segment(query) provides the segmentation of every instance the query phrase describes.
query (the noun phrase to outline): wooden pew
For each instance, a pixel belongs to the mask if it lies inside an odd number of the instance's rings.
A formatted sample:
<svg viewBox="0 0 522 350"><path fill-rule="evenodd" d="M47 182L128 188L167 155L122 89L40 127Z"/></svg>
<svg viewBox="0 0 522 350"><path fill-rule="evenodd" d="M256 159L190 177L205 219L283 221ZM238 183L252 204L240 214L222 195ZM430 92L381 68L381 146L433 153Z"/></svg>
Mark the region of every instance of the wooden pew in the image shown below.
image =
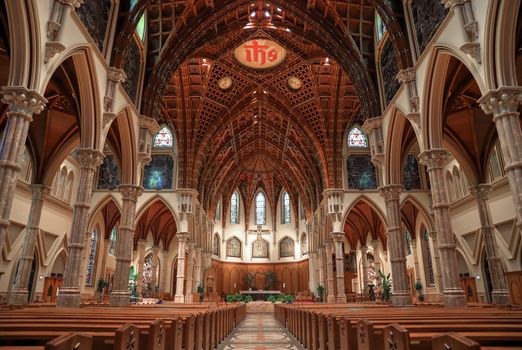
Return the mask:
<svg viewBox="0 0 522 350"><path fill-rule="evenodd" d="M435 350L480 350L480 344L470 339L455 333L450 333L446 334L435 335L432 339L432 349Z"/></svg>

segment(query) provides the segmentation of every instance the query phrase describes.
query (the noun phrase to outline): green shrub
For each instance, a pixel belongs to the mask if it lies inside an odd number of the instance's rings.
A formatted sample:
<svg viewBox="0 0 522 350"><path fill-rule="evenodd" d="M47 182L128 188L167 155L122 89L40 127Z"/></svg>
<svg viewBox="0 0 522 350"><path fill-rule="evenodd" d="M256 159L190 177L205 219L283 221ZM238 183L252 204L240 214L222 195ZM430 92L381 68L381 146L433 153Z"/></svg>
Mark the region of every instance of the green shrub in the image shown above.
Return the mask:
<svg viewBox="0 0 522 350"><path fill-rule="evenodd" d="M235 302L235 296L236 295L230 294L226 296L226 301L229 302Z"/></svg>
<svg viewBox="0 0 522 350"><path fill-rule="evenodd" d="M252 302L253 300L252 296L248 295L247 295L243 297L243 301L246 303Z"/></svg>
<svg viewBox="0 0 522 350"><path fill-rule="evenodd" d="M279 298L274 295L270 295L267 299L267 301L274 303L278 300L278 299Z"/></svg>

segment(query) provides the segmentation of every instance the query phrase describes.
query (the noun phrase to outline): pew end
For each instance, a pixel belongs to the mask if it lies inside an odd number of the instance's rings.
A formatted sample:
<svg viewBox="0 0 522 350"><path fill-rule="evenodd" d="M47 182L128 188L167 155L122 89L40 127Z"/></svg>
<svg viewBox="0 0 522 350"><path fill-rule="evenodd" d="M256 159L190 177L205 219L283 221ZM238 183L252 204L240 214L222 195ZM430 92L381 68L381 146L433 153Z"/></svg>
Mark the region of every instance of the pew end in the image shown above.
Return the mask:
<svg viewBox="0 0 522 350"><path fill-rule="evenodd" d="M71 332L58 337L50 341L45 345L44 350L92 350L92 337L89 335L78 333Z"/></svg>

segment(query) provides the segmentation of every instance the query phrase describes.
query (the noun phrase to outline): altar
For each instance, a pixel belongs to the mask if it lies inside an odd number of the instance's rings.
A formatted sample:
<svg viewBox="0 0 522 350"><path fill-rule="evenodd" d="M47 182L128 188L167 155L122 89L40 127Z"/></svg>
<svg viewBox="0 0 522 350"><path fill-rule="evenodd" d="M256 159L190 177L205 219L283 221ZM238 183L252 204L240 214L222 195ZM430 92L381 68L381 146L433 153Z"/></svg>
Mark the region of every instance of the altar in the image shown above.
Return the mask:
<svg viewBox="0 0 522 350"><path fill-rule="evenodd" d="M273 295L277 296L281 294L281 291L267 290L245 290L238 292L242 295L248 295L252 296L252 299L257 301L258 300L266 300L267 296Z"/></svg>

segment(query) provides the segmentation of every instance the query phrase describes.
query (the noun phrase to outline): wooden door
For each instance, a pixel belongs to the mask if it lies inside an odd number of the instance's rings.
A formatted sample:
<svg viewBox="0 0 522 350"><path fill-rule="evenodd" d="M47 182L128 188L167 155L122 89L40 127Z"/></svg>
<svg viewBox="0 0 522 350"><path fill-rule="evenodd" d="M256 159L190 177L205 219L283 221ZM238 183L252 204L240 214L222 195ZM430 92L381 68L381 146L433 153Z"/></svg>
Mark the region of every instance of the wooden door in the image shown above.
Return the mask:
<svg viewBox="0 0 522 350"><path fill-rule="evenodd" d="M478 301L478 296L477 292L476 281L474 277L460 277L460 282L461 286L465 293L467 298L467 302L477 303Z"/></svg>

